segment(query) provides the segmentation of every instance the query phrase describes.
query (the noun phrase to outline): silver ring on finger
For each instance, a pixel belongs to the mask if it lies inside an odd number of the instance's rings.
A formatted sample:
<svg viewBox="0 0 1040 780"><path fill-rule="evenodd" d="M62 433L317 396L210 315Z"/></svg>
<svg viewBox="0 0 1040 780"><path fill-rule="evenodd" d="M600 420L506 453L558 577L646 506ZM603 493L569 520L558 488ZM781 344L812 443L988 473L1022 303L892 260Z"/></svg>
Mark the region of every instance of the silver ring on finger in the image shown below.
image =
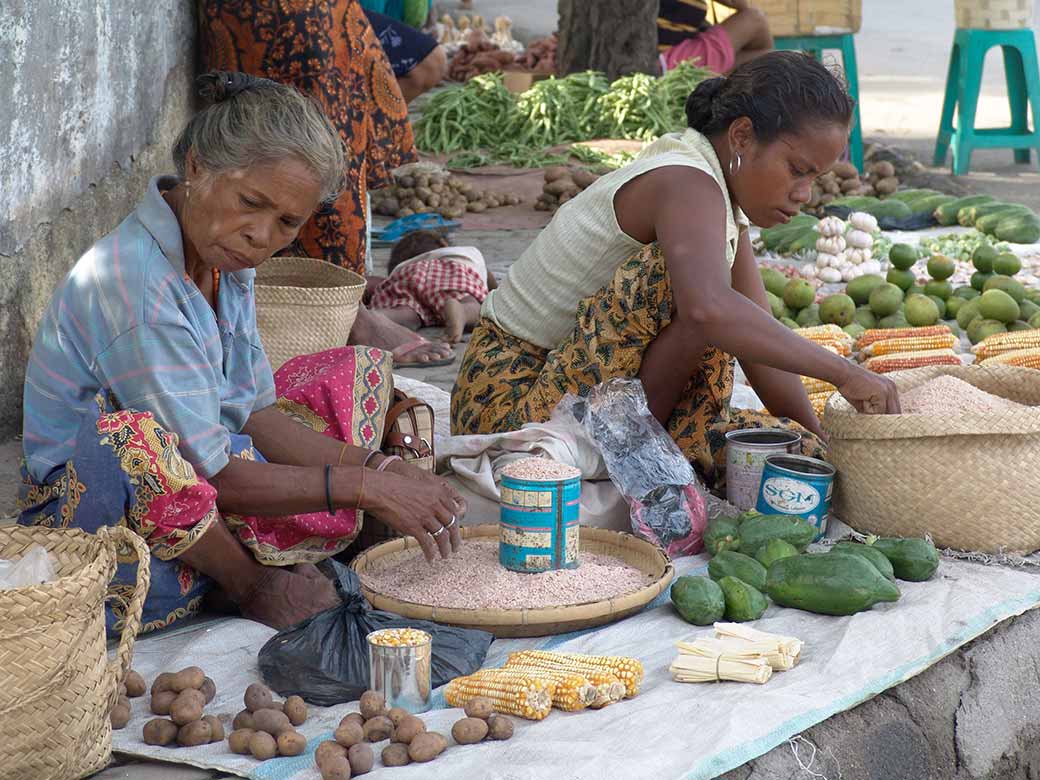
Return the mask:
<svg viewBox="0 0 1040 780"><path fill-rule="evenodd" d="M456 515L453 515L451 521L446 525L442 528L449 529L456 525L457 519Z"/></svg>
<svg viewBox="0 0 1040 780"><path fill-rule="evenodd" d="M445 532L447 526L442 525L437 531L433 532L428 532L431 537L435 539Z"/></svg>

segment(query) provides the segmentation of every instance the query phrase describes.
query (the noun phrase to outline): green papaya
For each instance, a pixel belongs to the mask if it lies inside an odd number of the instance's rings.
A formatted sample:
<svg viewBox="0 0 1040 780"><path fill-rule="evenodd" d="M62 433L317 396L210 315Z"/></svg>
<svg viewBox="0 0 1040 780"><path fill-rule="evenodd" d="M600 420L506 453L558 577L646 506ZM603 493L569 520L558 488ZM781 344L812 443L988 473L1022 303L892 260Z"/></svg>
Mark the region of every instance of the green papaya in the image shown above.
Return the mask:
<svg viewBox="0 0 1040 780"><path fill-rule="evenodd" d="M875 204L870 204L859 208L859 210L872 215L877 218L906 219L911 217L913 213L910 207L905 203L898 201L888 199L883 201L879 201Z"/></svg>
<svg viewBox="0 0 1040 780"><path fill-rule="evenodd" d="M731 521L721 518L710 521L703 535L703 542L708 553L713 556L724 550L740 550L741 542L738 526Z"/></svg>
<svg viewBox="0 0 1040 780"><path fill-rule="evenodd" d="M759 561L744 554L730 550L724 550L710 560L708 566L708 573L710 578L715 581L720 581L723 577L731 576L741 580L760 591L764 589L766 581L766 569Z"/></svg>
<svg viewBox="0 0 1040 780"><path fill-rule="evenodd" d="M670 594L671 600L682 618L689 623L700 626L711 625L724 617L726 604L723 591L715 581L706 577L682 576L673 583Z"/></svg>
<svg viewBox="0 0 1040 780"><path fill-rule="evenodd" d="M862 210L867 207L871 207L880 203L880 200L874 197L866 196L857 196L847 195L836 199L828 205L847 208L854 210Z"/></svg>
<svg viewBox="0 0 1040 780"><path fill-rule="evenodd" d="M887 580L895 581L893 566L886 556L879 550L869 545L854 542L842 541L832 546L829 552L845 554L858 555L869 561Z"/></svg>
<svg viewBox="0 0 1040 780"><path fill-rule="evenodd" d="M731 576L725 576L718 583L724 595L725 601L725 619L734 622L745 622L755 620L761 617L768 607L768 602L762 593L750 585L741 580Z"/></svg>
<svg viewBox="0 0 1040 780"><path fill-rule="evenodd" d="M922 198L909 201L903 201L910 207L913 214L933 214L935 209L956 199L954 196L938 194Z"/></svg>
<svg viewBox="0 0 1040 780"><path fill-rule="evenodd" d="M976 195L957 199L938 207L934 213L934 217L939 224L945 226L957 225L958 215L961 209L995 201L994 197L987 195Z"/></svg>
<svg viewBox="0 0 1040 780"><path fill-rule="evenodd" d="M1017 214L1006 217L997 224L994 235L998 240L1021 244L1030 244L1040 242L1040 219L1034 214Z"/></svg>
<svg viewBox="0 0 1040 780"><path fill-rule="evenodd" d="M1021 214L1030 213L1029 207L1009 207L1009 208L985 214L977 219L974 224L976 230L991 236L995 231L998 224L1006 217L1016 214Z"/></svg>
<svg viewBox="0 0 1040 780"><path fill-rule="evenodd" d="M937 190L924 188L918 189L911 188L911 189L902 190L892 194L886 199L901 201L908 204L912 207L914 202L921 200L927 197L932 197L938 195L942 195Z"/></svg>
<svg viewBox="0 0 1040 780"><path fill-rule="evenodd" d="M813 541L817 533L816 527L801 518L787 515L763 515L745 521L740 528L741 548L746 554L754 556L758 549L773 539L780 539L787 542L801 552Z"/></svg>
<svg viewBox="0 0 1040 780"><path fill-rule="evenodd" d="M767 594L778 604L821 614L834 615L850 615L869 609L876 603L897 601L900 594L895 584L887 579L867 560L860 556L841 553L805 554L776 561L767 572Z"/></svg>
<svg viewBox="0 0 1040 780"><path fill-rule="evenodd" d="M878 538L867 540L869 545L881 551L891 563L896 577L902 580L914 582L926 581L933 576L939 566L939 556L935 547L929 540L921 538Z"/></svg>
<svg viewBox="0 0 1040 780"><path fill-rule="evenodd" d="M788 248L789 253L794 254L815 248L816 243L820 236L818 232L814 229L809 229L802 234L793 241Z"/></svg>
<svg viewBox="0 0 1040 780"><path fill-rule="evenodd" d="M792 545L782 539L772 539L760 547L755 554L755 560L758 562L767 570L772 563L783 558L799 555L799 551Z"/></svg>
<svg viewBox="0 0 1040 780"><path fill-rule="evenodd" d="M972 227L978 219L992 213L999 212L1012 206L1013 205L1002 201L993 201L989 202L965 207L958 212L957 221L961 226Z"/></svg>
<svg viewBox="0 0 1040 780"><path fill-rule="evenodd" d="M819 221L811 215L799 214L792 218L788 223L775 226L771 228L763 229L760 234L761 239L766 249L774 251L783 239L802 233L806 227L812 227Z"/></svg>

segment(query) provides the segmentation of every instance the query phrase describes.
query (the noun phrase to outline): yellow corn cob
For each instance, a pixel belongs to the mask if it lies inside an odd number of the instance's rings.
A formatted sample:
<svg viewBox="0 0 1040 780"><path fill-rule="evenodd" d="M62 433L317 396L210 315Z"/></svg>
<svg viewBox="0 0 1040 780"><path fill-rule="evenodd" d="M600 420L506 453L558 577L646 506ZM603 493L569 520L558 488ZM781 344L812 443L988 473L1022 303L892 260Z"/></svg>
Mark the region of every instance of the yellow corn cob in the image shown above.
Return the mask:
<svg viewBox="0 0 1040 780"><path fill-rule="evenodd" d="M951 333L950 328L942 323L938 325L916 328L874 329L867 330L860 336L855 345L856 349L860 351L877 341L905 338L922 337L947 334Z"/></svg>
<svg viewBox="0 0 1040 780"><path fill-rule="evenodd" d="M821 393L830 393L835 392L837 388L833 385L822 380L810 377L802 376L801 380L806 391L810 395Z"/></svg>
<svg viewBox="0 0 1040 780"><path fill-rule="evenodd" d="M1036 348L1040 347L1040 329L1002 333L993 334L974 347L972 351L976 354L977 360L983 361L1004 353L1019 350Z"/></svg>
<svg viewBox="0 0 1040 780"><path fill-rule="evenodd" d="M475 697L482 696L490 699L496 712L514 715L533 720L540 720L547 716L552 708L555 685L547 676L537 677L532 674L501 669L485 669L468 676L456 677L445 687L445 699L451 707L464 707L467 702Z"/></svg>
<svg viewBox="0 0 1040 780"><path fill-rule="evenodd" d="M829 392L815 393L810 395L809 399L812 405L814 411L817 416L822 419L827 401L833 395L833 391Z"/></svg>
<svg viewBox="0 0 1040 780"><path fill-rule="evenodd" d="M580 673L582 680L591 688L587 696L587 706L596 709L621 700L625 696L626 687L617 676L608 671L589 671ZM530 666L519 661L515 663L509 663L502 668L539 675L551 675L558 684L553 700L554 705L562 709L567 709L559 705L557 700L561 698L559 682L555 676L571 677L570 673L554 671L537 666Z"/></svg>
<svg viewBox="0 0 1040 780"><path fill-rule="evenodd" d="M1005 365L1027 367L1036 369L1040 369L1040 347L1016 350L1002 353L986 359L981 362L981 365L987 366L996 365Z"/></svg>
<svg viewBox="0 0 1040 780"><path fill-rule="evenodd" d="M797 334L814 341L817 337L831 338L849 338L848 334L843 331L839 326L832 324L822 325L795 329Z"/></svg>
<svg viewBox="0 0 1040 780"><path fill-rule="evenodd" d="M961 361L952 349L941 349L916 352L896 353L870 358L864 363L867 369L876 373L886 373L925 366L940 365L961 365Z"/></svg>
<svg viewBox="0 0 1040 780"><path fill-rule="evenodd" d="M619 678L626 688L626 698L637 694L644 675L643 664L636 659L622 656L597 656L568 653L533 650L526 650L511 653L505 668L508 669L515 664L553 670L566 671L586 674L598 671L607 671Z"/></svg>
<svg viewBox="0 0 1040 780"><path fill-rule="evenodd" d="M599 695L597 689L584 674L551 670L518 664L507 667L509 671L522 673L550 680L555 686L552 698L553 706L565 711L579 711L593 705Z"/></svg>
<svg viewBox="0 0 1040 780"><path fill-rule="evenodd" d="M861 353L867 357L871 357L899 353L916 352L940 349L952 349L960 341L957 337L949 333L887 339L876 341L864 348Z"/></svg>

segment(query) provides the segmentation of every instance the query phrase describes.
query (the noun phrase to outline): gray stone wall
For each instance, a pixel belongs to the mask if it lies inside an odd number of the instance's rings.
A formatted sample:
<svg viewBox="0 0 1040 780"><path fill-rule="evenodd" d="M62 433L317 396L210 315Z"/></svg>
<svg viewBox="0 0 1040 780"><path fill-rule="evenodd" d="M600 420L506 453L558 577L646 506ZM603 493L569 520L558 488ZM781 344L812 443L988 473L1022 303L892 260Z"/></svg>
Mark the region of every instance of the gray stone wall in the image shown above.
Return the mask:
<svg viewBox="0 0 1040 780"><path fill-rule="evenodd" d="M53 289L77 258L133 209L150 175L171 169L168 150L191 110L195 23L192 0L4 0L0 7L0 190L0 438L20 430L23 375L35 330Z"/></svg>

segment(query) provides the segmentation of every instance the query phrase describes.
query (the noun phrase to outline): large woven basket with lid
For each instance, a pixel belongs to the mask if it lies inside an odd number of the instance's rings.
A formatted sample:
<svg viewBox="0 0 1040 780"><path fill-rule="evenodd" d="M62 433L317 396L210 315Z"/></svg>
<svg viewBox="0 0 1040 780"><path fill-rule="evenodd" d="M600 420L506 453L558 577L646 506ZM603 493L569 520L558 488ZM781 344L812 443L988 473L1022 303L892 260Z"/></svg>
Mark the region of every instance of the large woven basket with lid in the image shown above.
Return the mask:
<svg viewBox="0 0 1040 780"><path fill-rule="evenodd" d="M1040 373L1036 369L1000 366L935 366L891 374L901 393L942 375L954 376L982 390L1034 408L996 412L955 412L952 398L949 413L940 416L918 415L861 415L837 393L829 400L822 425L829 436L829 460L837 469L834 515L857 531L887 536L931 536L937 546L974 551L1029 553L1040 548Z"/></svg>
<svg viewBox="0 0 1040 780"><path fill-rule="evenodd" d="M55 560L57 579L37 586L0 590L0 777L29 780L76 780L104 768L111 756L110 713L129 665L149 582L149 551L141 538L123 527L103 528L95 536L82 531L13 526L0 528L0 559L20 558L33 544L40 544ZM137 581L126 610L126 618L114 660L108 659L105 632L105 601L118 559L138 561Z"/></svg>
<svg viewBox="0 0 1040 780"><path fill-rule="evenodd" d="M990 29L1018 29L1029 28L1032 24L1034 0L955 0L956 27L961 28Z"/></svg>

